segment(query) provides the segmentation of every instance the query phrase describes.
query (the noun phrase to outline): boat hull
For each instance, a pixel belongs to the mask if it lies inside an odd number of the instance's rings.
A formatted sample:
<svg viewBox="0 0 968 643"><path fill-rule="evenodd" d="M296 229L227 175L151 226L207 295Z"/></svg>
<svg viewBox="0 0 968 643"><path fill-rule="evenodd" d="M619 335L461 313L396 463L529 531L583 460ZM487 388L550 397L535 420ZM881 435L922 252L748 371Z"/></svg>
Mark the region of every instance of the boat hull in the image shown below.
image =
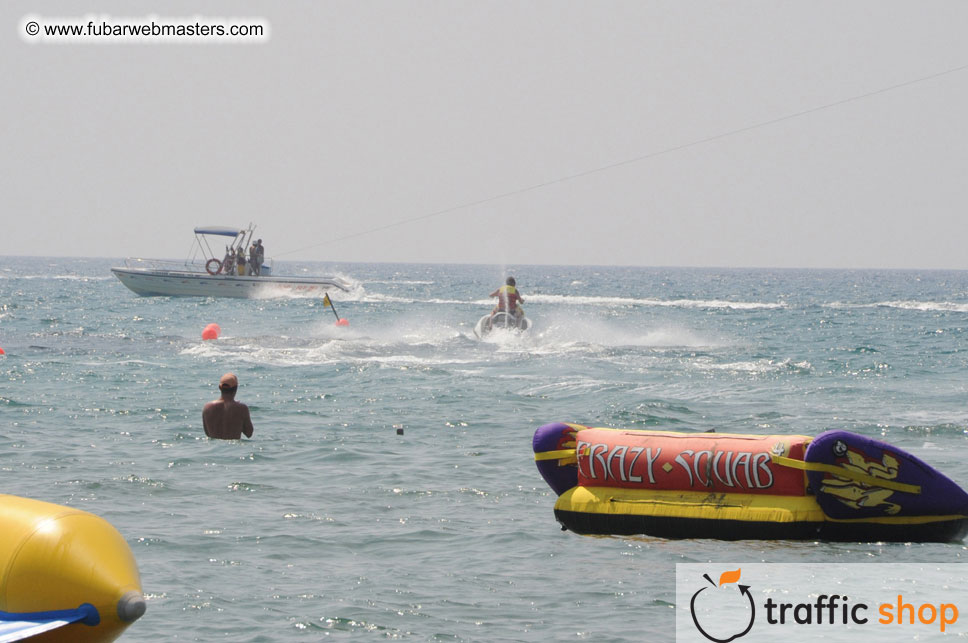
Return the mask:
<svg viewBox="0 0 968 643"><path fill-rule="evenodd" d="M968 520L962 518L935 521L919 525L886 524L882 525L795 522L791 523L761 522L734 520L684 518L661 516L643 516L633 517L617 515L598 516L587 513L555 509L555 517L563 528L584 535L645 535L657 538L674 539L763 540L816 540L834 542L961 542L968 533Z"/></svg>
<svg viewBox="0 0 968 643"><path fill-rule="evenodd" d="M968 533L968 518L962 515L926 516L920 519L856 520L835 521L824 515L811 496L795 500L779 497L760 497L761 502L776 502L768 511L756 512L733 496L727 496L681 499L677 501L653 493L634 499L617 497L613 490L578 487L558 498L553 514L563 528L584 535L644 535L665 539L772 540L819 540L835 542L961 542ZM724 505L733 505L735 517L724 517ZM709 511L697 511L702 506Z"/></svg>
<svg viewBox="0 0 968 643"><path fill-rule="evenodd" d="M111 268L112 272L128 289L141 296L219 297L238 298L261 298L277 296L322 296L332 290L348 291L346 283L334 278L263 276L208 275L186 271Z"/></svg>

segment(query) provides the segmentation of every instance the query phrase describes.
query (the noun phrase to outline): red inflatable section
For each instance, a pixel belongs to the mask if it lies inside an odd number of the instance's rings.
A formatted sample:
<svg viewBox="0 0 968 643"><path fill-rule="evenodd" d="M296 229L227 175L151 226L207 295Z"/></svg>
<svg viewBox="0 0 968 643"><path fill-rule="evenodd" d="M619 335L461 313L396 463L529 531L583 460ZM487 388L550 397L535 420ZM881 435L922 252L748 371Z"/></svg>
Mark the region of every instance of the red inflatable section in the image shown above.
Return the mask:
<svg viewBox="0 0 968 643"><path fill-rule="evenodd" d="M588 428L577 433L578 484L587 487L609 487L668 490L708 491L712 492L802 496L806 494L806 480L804 471L772 463L771 454L799 460L803 459L810 437L793 435L719 435L711 433L681 434Z"/></svg>

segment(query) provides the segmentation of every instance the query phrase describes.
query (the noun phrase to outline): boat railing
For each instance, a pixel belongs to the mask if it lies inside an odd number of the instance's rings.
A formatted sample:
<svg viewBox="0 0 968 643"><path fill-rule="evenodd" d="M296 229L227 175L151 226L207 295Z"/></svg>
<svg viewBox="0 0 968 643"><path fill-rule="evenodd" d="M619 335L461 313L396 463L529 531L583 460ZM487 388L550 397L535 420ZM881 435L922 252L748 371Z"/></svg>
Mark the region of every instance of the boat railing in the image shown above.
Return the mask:
<svg viewBox="0 0 968 643"><path fill-rule="evenodd" d="M188 261L134 258L124 258L124 266L129 269L150 270L173 271L205 272L204 265Z"/></svg>

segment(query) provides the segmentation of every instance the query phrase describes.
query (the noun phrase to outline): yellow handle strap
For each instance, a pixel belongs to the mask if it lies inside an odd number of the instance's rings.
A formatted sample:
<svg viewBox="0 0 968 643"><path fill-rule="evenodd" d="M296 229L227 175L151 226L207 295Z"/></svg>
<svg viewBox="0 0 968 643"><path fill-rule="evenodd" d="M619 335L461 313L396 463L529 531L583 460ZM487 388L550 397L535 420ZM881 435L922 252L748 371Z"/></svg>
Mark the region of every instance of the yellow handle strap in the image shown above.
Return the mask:
<svg viewBox="0 0 968 643"><path fill-rule="evenodd" d="M537 453L535 453L535 461L564 459L569 457L573 458L576 457L576 449L572 448L573 449L567 449L555 450Z"/></svg>
<svg viewBox="0 0 968 643"><path fill-rule="evenodd" d="M829 473L838 477L851 479L871 486L889 489L914 494L921 494L921 486L892 481L851 470L841 466L819 463L810 463L794 459L771 454L772 461L778 465L808 471L816 471Z"/></svg>

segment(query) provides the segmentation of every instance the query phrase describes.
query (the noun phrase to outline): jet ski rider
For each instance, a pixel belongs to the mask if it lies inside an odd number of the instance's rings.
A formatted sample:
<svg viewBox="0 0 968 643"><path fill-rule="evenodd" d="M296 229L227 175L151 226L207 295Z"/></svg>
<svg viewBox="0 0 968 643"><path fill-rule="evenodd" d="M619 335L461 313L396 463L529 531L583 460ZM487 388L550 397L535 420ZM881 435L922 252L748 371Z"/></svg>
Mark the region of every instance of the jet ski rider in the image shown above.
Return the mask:
<svg viewBox="0 0 968 643"><path fill-rule="evenodd" d="M523 309L519 304L524 303L524 299L520 295L516 288L516 280L512 277L507 277L506 284L490 294L490 297L498 297L498 303L492 311L492 315L498 312L510 312L517 319L523 317L524 313Z"/></svg>

